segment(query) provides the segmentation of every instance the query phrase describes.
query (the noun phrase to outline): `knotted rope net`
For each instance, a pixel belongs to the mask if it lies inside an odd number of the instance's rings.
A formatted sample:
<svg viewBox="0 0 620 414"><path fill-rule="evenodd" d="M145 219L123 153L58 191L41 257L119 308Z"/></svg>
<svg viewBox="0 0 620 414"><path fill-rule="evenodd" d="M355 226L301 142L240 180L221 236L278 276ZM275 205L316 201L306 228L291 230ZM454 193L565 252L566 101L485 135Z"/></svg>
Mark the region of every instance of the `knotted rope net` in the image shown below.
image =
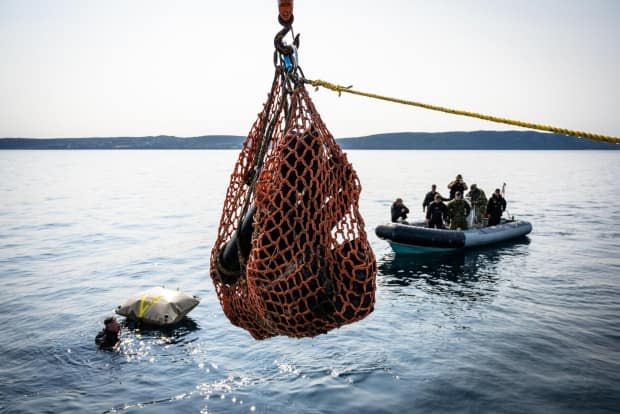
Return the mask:
<svg viewBox="0 0 620 414"><path fill-rule="evenodd" d="M358 207L361 186L356 172L321 119L302 82L281 66L277 66L270 94L243 145L231 176L223 207L218 236L211 253L211 276L224 313L234 325L244 328L257 340L279 335L298 337L311 337L363 318L372 312L375 300L376 262L364 229L364 222Z"/></svg>

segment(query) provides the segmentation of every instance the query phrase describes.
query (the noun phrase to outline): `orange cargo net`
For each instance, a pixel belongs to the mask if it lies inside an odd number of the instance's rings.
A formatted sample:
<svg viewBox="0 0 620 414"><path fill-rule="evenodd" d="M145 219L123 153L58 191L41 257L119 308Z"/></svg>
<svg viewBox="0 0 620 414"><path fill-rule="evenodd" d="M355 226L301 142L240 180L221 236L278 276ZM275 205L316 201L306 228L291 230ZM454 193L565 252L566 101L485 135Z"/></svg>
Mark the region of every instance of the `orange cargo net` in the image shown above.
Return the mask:
<svg viewBox="0 0 620 414"><path fill-rule="evenodd" d="M254 338L262 339L278 335L297 337L311 337L363 318L372 312L375 299L376 262L367 238L358 205L361 187L357 174L319 116L302 82L293 82L279 65L269 97L244 143L231 177L224 204L218 236L211 253L211 277L224 312L232 323L249 331Z"/></svg>

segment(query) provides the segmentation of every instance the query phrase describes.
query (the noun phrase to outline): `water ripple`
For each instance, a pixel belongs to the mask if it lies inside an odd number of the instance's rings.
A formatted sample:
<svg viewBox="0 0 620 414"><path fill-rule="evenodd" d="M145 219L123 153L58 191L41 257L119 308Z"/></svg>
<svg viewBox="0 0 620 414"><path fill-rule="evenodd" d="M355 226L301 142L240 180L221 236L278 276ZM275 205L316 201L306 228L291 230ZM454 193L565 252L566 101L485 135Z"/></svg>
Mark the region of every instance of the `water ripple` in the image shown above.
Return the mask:
<svg viewBox="0 0 620 414"><path fill-rule="evenodd" d="M607 178L619 175L617 156L608 152L478 152L354 151L349 154L364 185L360 205L378 264L375 311L361 321L313 338L297 339L278 337L259 342L225 318L209 276L209 260L236 151L90 151L22 152L0 152L0 177L16 177L0 184L0 270L3 292L0 296L0 412L245 413L394 413L411 412L554 413L615 412L620 404L620 323L620 278L617 182ZM415 217L421 216L421 199L430 183L453 178L452 166L486 190L496 187L498 174L512 177L509 212L533 222L534 230L528 239L489 248L444 255L398 256L372 230L387 219L391 200L402 195ZM168 329L123 325L121 344L116 352L98 351L93 342L105 316L135 293L159 284L202 296L203 301L183 323ZM570 183L555 178L571 176Z"/></svg>

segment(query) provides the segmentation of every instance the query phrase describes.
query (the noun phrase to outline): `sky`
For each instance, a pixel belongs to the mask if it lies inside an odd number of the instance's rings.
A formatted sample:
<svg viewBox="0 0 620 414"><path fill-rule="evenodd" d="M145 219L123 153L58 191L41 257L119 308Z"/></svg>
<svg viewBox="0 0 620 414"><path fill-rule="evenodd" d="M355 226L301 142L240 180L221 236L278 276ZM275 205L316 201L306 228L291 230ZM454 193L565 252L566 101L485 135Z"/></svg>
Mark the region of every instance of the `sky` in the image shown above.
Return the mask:
<svg viewBox="0 0 620 414"><path fill-rule="evenodd" d="M92 137L170 135L185 137L218 134L247 135L267 97L273 76L273 37L281 27L277 20L277 0L209 1L205 0L0 0L0 137ZM354 86L356 90L526 121L610 135L620 135L620 0L295 0L293 31L300 34L299 63L307 78ZM328 89L312 90L310 96L325 123L336 139L390 132L419 132L489 130L514 130L519 128L346 94L339 96Z"/></svg>

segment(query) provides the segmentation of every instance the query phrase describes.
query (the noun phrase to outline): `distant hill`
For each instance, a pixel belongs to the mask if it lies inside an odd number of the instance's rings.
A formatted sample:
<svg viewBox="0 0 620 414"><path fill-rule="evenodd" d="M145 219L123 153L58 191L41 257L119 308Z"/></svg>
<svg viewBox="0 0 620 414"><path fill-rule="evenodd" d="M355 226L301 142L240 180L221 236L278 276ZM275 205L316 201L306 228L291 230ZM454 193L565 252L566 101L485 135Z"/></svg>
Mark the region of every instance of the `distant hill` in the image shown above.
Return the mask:
<svg viewBox="0 0 620 414"><path fill-rule="evenodd" d="M412 132L390 133L350 138L343 138L336 140L343 149L396 150L401 149L436 150L567 150L605 149L620 150L620 145L599 142L561 135L528 131L473 131L471 132L448 132L430 133ZM229 135L212 135L196 137L184 138L169 136L89 138L0 138L0 149L48 149L52 150L69 149L82 149L86 150L103 149L240 149L245 137Z"/></svg>
<svg viewBox="0 0 620 414"><path fill-rule="evenodd" d="M569 136L531 131L473 131L467 132L411 133L411 132L380 134L355 138L345 138L338 140L340 147L348 149L409 149L434 150L439 149L462 150L563 150L590 149L611 149L616 150L620 149L620 145L612 144L577 138Z"/></svg>
<svg viewBox="0 0 620 414"><path fill-rule="evenodd" d="M169 136L130 137L86 138L8 138L0 139L0 149L84 149L88 150L99 149L236 149L241 147L244 137L228 135L207 136L184 138Z"/></svg>

